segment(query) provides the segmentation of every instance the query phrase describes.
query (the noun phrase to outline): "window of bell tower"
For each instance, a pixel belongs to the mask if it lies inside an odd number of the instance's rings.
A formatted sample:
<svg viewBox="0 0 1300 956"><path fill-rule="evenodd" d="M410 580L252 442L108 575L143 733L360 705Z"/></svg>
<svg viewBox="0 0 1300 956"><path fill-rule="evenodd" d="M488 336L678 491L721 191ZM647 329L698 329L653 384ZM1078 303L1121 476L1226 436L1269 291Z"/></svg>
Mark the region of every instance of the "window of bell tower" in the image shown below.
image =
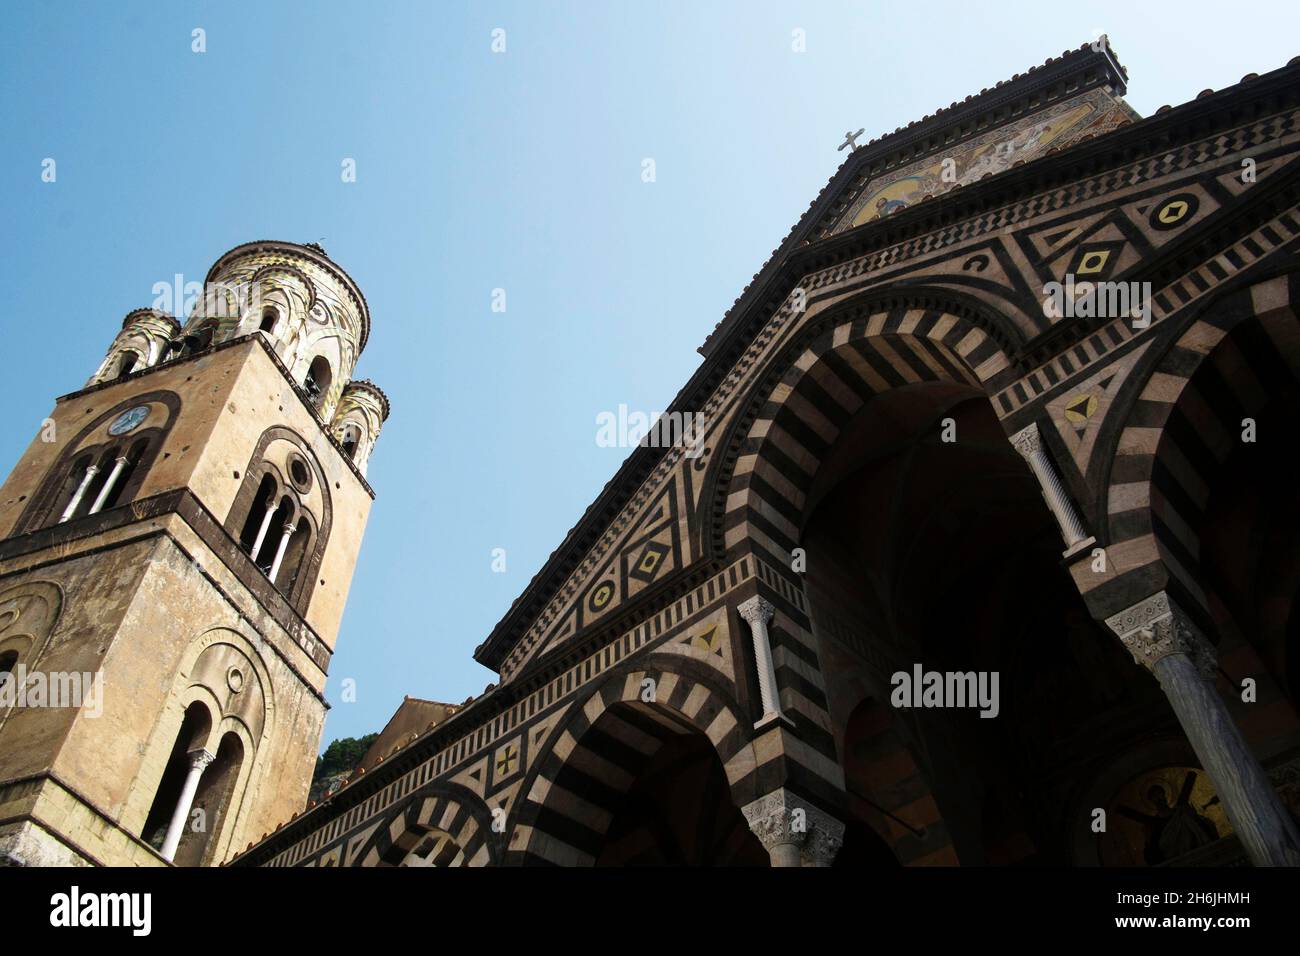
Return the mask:
<svg viewBox="0 0 1300 956"><path fill-rule="evenodd" d="M312 361L303 384L304 389L318 412L322 409L332 381L332 372L328 360L322 356L318 356Z"/></svg>

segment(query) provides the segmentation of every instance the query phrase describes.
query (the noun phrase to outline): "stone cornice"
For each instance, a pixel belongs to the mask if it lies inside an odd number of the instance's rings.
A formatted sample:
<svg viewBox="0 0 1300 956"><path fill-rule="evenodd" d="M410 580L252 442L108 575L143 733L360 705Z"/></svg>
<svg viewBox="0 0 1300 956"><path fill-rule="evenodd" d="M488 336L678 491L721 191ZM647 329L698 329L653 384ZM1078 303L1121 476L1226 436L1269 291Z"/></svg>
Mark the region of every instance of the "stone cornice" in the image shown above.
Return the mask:
<svg viewBox="0 0 1300 956"><path fill-rule="evenodd" d="M221 561L223 565L253 597L262 608L296 643L323 675L327 674L332 652L311 626L287 601L236 543L226 530L189 489L181 488L144 498L122 506L0 540L0 561L10 561L90 538L100 538L109 533L173 514L179 516L189 528ZM166 536L188 557L192 558L182 542L166 527L157 527L132 536L89 547L82 555L113 549L143 538ZM267 644L314 696L328 707L324 696L275 643L268 640ZM200 567L199 571L234 608L240 606L207 570ZM22 570L41 567L50 562L38 560ZM53 561L66 560L66 554L61 552ZM304 638L311 643L303 647Z"/></svg>

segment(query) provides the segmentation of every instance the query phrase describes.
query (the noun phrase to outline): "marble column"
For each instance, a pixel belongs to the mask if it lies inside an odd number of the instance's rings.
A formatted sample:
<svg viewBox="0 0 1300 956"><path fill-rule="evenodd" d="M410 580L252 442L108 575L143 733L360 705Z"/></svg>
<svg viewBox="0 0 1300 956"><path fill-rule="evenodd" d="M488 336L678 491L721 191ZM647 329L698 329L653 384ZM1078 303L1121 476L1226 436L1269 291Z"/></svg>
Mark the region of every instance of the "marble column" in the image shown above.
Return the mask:
<svg viewBox="0 0 1300 956"><path fill-rule="evenodd" d="M800 800L783 787L742 808L742 813L750 827L769 854L772 867L830 866L843 841L845 825L817 808Z"/></svg>
<svg viewBox="0 0 1300 956"><path fill-rule="evenodd" d="M108 499L128 462L128 458L124 456L116 459L114 465L89 510L87 514L96 514L101 510Z"/></svg>
<svg viewBox="0 0 1300 956"><path fill-rule="evenodd" d="M774 615L774 606L762 597L756 596L739 605L736 610L750 626L754 649L760 696L763 709L763 713L755 726L782 719L782 714L767 625Z"/></svg>
<svg viewBox="0 0 1300 956"><path fill-rule="evenodd" d="M169 863L173 860L183 832L202 773L215 760L215 754L201 749L189 753L189 770L169 824L160 853Z"/></svg>
<svg viewBox="0 0 1300 956"><path fill-rule="evenodd" d="M265 540L266 535L273 520L276 508L274 496L271 496L266 503L266 510L255 539L249 553L255 562Z"/></svg>
<svg viewBox="0 0 1300 956"><path fill-rule="evenodd" d="M291 523L286 523L283 527L282 536L268 574L269 579L274 584L282 563L289 541L294 530L294 525Z"/></svg>
<svg viewBox="0 0 1300 956"><path fill-rule="evenodd" d="M93 479L99 470L98 466L92 465L88 468L72 498L59 519L58 524L68 521L75 512Z"/></svg>
<svg viewBox="0 0 1300 956"><path fill-rule="evenodd" d="M1056 519L1066 543L1065 554L1069 555L1091 544L1094 540L1087 533L1077 510L1066 492L1062 480L1042 443L1037 424L1031 424L1011 437L1012 444L1029 465L1039 483L1042 495Z"/></svg>
<svg viewBox="0 0 1300 956"><path fill-rule="evenodd" d="M1135 658L1156 676L1202 765L1210 777L1235 832L1255 866L1300 866L1300 835L1275 792L1268 777L1249 748L1215 688L1216 658L1213 646L1166 592L1159 592L1105 621Z"/></svg>

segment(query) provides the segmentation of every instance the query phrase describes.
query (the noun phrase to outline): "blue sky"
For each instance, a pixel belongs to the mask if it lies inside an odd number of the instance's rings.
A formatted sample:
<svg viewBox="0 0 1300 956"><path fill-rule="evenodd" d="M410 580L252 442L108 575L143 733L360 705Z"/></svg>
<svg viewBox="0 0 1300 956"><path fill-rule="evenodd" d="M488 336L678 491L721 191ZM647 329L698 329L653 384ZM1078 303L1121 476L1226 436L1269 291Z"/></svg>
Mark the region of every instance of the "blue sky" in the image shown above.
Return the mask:
<svg viewBox="0 0 1300 956"><path fill-rule="evenodd" d="M80 388L97 366L127 310L151 304L153 285L178 273L198 282L221 252L253 238L319 241L362 287L372 309L372 336L356 372L386 389L394 408L369 468L376 499L327 688L332 708L323 741L380 729L406 694L458 703L496 678L470 656L628 453L596 446L596 415L605 410L662 410L699 363L698 346L838 166L844 131L864 127L869 140L1106 32L1129 73L1129 102L1143 115L1284 65L1295 52L1298 4L1064 3L610 2L144 2L11 5L0 41L0 198L5 360L0 467L11 468L58 396ZM340 681L356 680L357 702L339 702ZM506 548L507 573L492 572L492 548ZM44 158L57 160L57 182L40 181ZM341 182L343 159L356 159L357 182ZM506 289L506 313L490 310L494 288ZM206 53L191 51L193 29L206 30ZM505 30L506 53L490 50L495 28ZM806 53L792 52L793 30L806 31ZM656 182L642 182L643 159L655 160Z"/></svg>

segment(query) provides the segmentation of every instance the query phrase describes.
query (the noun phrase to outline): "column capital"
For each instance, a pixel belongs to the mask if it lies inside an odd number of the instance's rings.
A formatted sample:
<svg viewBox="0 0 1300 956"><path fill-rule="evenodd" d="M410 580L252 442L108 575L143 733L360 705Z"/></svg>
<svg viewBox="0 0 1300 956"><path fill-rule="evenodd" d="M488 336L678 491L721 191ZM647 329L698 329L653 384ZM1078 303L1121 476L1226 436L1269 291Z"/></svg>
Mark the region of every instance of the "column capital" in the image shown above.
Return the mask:
<svg viewBox="0 0 1300 956"><path fill-rule="evenodd" d="M802 865L829 866L842 844L845 828L844 824L819 809L800 800L788 790L781 788L764 796L742 808L742 813L751 829L769 853L781 845L798 847Z"/></svg>
<svg viewBox="0 0 1300 956"><path fill-rule="evenodd" d="M774 605L761 596L755 596L737 606L737 610L740 615L752 628L760 624L764 626L773 618L775 609Z"/></svg>
<svg viewBox="0 0 1300 956"><path fill-rule="evenodd" d="M1010 437L1010 441L1020 454L1027 459L1031 458L1041 450L1041 437L1036 423L1032 423Z"/></svg>
<svg viewBox="0 0 1300 956"><path fill-rule="evenodd" d="M1138 663L1153 671L1159 661L1172 654L1184 654L1193 661L1201 675L1208 679L1213 679L1217 669L1216 653L1213 646L1181 608L1164 591L1160 591L1125 610L1106 619L1106 623L1116 634Z"/></svg>
<svg viewBox="0 0 1300 956"><path fill-rule="evenodd" d="M191 770L202 770L209 766L215 760L216 755L204 749L201 749L189 752L188 756Z"/></svg>

